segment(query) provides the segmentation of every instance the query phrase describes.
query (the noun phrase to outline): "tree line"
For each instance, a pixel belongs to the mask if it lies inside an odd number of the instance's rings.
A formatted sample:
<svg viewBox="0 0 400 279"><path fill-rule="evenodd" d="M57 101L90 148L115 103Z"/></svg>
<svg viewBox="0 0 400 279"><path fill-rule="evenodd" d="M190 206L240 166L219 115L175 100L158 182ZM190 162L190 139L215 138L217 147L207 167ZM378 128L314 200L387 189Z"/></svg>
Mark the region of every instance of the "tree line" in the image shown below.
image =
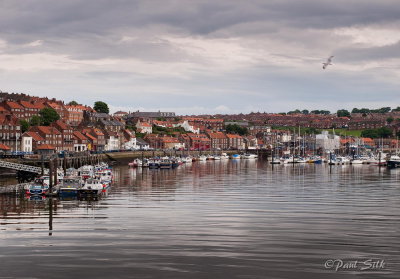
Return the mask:
<svg viewBox="0 0 400 279"><path fill-rule="evenodd" d="M400 110L400 106L397 107L392 109L391 107L384 107L376 109L358 108L353 108L351 111L344 109L337 110L336 115L339 117L351 117L352 112L353 113L360 113L364 114L371 113L380 113L382 114L392 112L399 112ZM328 115L332 113L328 110L312 110L310 111L306 109L300 110L301 109L297 109L291 111L278 113L282 115L284 115L303 114L304 115L313 114Z"/></svg>

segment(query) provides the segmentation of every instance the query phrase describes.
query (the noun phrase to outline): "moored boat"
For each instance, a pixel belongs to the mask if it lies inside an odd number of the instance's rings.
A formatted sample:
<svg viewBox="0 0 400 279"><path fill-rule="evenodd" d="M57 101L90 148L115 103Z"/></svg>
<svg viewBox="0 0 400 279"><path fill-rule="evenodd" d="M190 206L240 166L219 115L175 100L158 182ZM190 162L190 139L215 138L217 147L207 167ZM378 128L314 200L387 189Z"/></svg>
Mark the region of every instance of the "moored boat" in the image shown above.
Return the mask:
<svg viewBox="0 0 400 279"><path fill-rule="evenodd" d="M84 196L97 195L101 194L107 188L107 184L99 179L94 178L90 178L86 180L84 186L78 189L78 194Z"/></svg>
<svg viewBox="0 0 400 279"><path fill-rule="evenodd" d="M78 194L78 190L82 187L82 181L80 177L64 177L62 184L58 187L58 191L57 191L60 196L73 196Z"/></svg>
<svg viewBox="0 0 400 279"><path fill-rule="evenodd" d="M255 154L251 154L247 153L243 155L242 154L242 158L247 159L256 159L258 156Z"/></svg>

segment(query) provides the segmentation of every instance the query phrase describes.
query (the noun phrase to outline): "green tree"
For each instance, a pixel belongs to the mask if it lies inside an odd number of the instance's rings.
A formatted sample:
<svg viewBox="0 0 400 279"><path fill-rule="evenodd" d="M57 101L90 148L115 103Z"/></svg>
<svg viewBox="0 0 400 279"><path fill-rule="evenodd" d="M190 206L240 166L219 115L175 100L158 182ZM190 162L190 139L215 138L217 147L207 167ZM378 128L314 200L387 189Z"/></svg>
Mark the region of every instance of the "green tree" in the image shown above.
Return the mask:
<svg viewBox="0 0 400 279"><path fill-rule="evenodd" d="M20 122L21 128L22 133L27 132L25 131L29 130L30 124L29 125L28 121L22 119L18 122Z"/></svg>
<svg viewBox="0 0 400 279"><path fill-rule="evenodd" d="M344 109L339 110L337 112L337 116L340 117L350 117L351 115L349 111Z"/></svg>
<svg viewBox="0 0 400 279"><path fill-rule="evenodd" d="M94 104L94 110L99 113L107 113L107 114L109 113L109 109L107 104L104 102L100 101L96 101Z"/></svg>
<svg viewBox="0 0 400 279"><path fill-rule="evenodd" d="M299 114L302 112L298 109L297 109L293 111L289 111L287 114L289 115L294 114Z"/></svg>
<svg viewBox="0 0 400 279"><path fill-rule="evenodd" d="M400 111L400 106L399 106L396 108L392 109L392 112L396 112Z"/></svg>
<svg viewBox="0 0 400 279"><path fill-rule="evenodd" d="M68 105L73 106L75 106L79 104L77 102L73 100L74 101L69 102Z"/></svg>
<svg viewBox="0 0 400 279"><path fill-rule="evenodd" d="M49 126L51 123L60 119L60 117L56 111L52 108L46 107L47 108L43 108L39 113L41 118L41 123L45 126Z"/></svg>
<svg viewBox="0 0 400 279"><path fill-rule="evenodd" d="M390 116L391 117L389 117L386 119L387 123L391 124L394 120L394 118Z"/></svg>
<svg viewBox="0 0 400 279"><path fill-rule="evenodd" d="M30 126L37 126L41 125L41 118L39 116L35 115L31 117L30 122L29 121Z"/></svg>
<svg viewBox="0 0 400 279"><path fill-rule="evenodd" d="M377 138L388 138L392 136L392 130L386 127L380 127L382 128L371 129L367 129L362 131L361 134L362 137Z"/></svg>
<svg viewBox="0 0 400 279"><path fill-rule="evenodd" d="M242 135L247 135L248 133L248 131L246 127L242 127L236 124L230 124L226 126L226 132L229 133L237 134Z"/></svg>
<svg viewBox="0 0 400 279"><path fill-rule="evenodd" d="M305 109L301 111L302 114L307 115L309 114L309 110Z"/></svg>

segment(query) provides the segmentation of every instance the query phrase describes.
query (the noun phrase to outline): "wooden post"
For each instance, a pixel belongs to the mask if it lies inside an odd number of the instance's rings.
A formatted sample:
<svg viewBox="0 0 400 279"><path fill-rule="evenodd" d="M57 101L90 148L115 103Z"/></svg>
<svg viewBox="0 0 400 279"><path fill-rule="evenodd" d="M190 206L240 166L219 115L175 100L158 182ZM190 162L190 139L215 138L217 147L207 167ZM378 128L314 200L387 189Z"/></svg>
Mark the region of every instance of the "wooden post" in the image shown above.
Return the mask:
<svg viewBox="0 0 400 279"><path fill-rule="evenodd" d="M63 169L64 175L66 175L67 163L67 158L64 153L63 164Z"/></svg>
<svg viewBox="0 0 400 279"><path fill-rule="evenodd" d="M49 161L49 190L50 194L52 192L53 182L53 161L51 158Z"/></svg>
<svg viewBox="0 0 400 279"><path fill-rule="evenodd" d="M55 158L54 174L54 185L57 185L58 183L58 158Z"/></svg>
<svg viewBox="0 0 400 279"><path fill-rule="evenodd" d="M44 173L44 156L45 155L41 154L41 174L43 177Z"/></svg>

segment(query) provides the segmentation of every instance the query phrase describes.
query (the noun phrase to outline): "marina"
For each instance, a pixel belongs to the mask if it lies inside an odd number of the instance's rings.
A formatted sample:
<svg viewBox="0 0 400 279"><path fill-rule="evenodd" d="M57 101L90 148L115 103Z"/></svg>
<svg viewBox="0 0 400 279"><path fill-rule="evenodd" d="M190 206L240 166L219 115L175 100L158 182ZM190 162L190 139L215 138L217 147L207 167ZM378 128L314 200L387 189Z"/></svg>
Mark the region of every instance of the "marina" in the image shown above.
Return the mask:
<svg viewBox="0 0 400 279"><path fill-rule="evenodd" d="M400 208L398 203L400 170L371 165L338 165L301 163L273 165L262 159L244 160L246 159L196 161L166 170L121 165L112 167L113 183L103 195L30 196L0 195L0 204L3 264L9 267L1 276L18 277L28 273L33 277L52 272L61 262L64 272L58 274L58 278L69 278L86 274L98 278L126 278L150 276L157 278L189 278L224 277L238 278L248 276L255 278L278 275L285 278L336 278L323 265L327 259L358 255L363 258L384 259L387 265L383 270L370 271L368 278L396 278L400 271L398 249L400 243L397 236ZM356 276L366 275L361 271L355 271ZM97 185L94 180L86 185Z"/></svg>

